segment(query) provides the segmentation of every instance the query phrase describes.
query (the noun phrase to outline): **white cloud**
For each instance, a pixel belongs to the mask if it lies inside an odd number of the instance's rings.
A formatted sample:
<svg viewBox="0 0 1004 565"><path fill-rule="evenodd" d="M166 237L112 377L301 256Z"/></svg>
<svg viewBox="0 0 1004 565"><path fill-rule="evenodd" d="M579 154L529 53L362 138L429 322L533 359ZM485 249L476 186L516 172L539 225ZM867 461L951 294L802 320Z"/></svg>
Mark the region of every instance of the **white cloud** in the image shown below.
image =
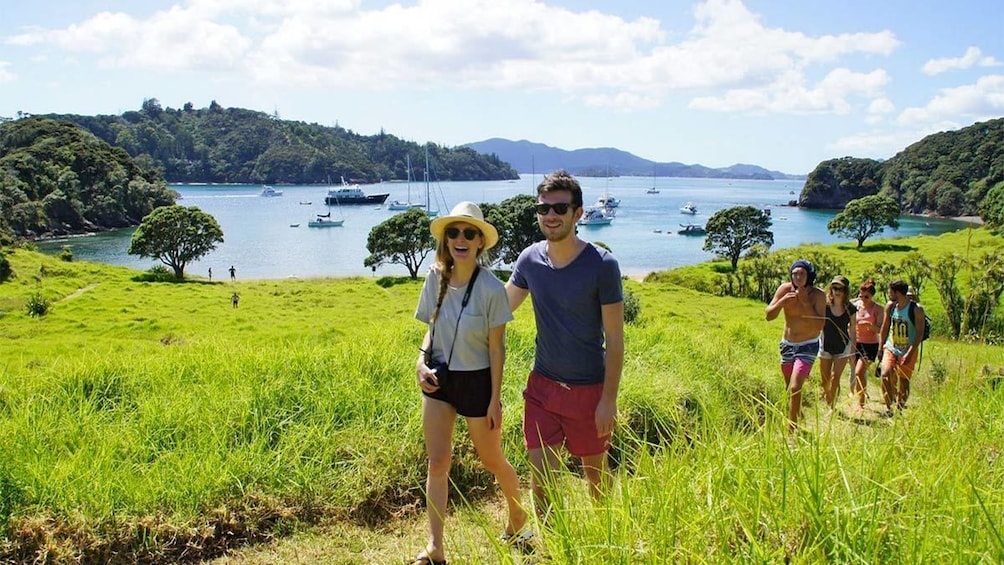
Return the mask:
<svg viewBox="0 0 1004 565"><path fill-rule="evenodd" d="M1004 114L1004 74L983 76L973 84L944 89L925 106L905 109L897 118L897 123L906 126L914 126L948 121L958 127L971 124L973 122L996 118Z"/></svg>
<svg viewBox="0 0 1004 565"><path fill-rule="evenodd" d="M867 109L865 121L868 125L876 125L884 120L886 115L895 111L895 105L889 98L881 97L872 100Z"/></svg>
<svg viewBox="0 0 1004 565"><path fill-rule="evenodd" d="M925 74L933 76L954 69L966 69L976 66L986 67L997 66L1002 66L1001 62L996 60L993 56L983 56L981 51L978 47L970 46L962 57L954 58L942 58L932 59L926 62L922 69Z"/></svg>
<svg viewBox="0 0 1004 565"><path fill-rule="evenodd" d="M102 67L165 70L199 69L204 70L221 70L233 68L239 64L251 44L235 27L198 18L194 12L175 6L166 11L159 12L145 20L138 20L124 13L102 12L83 22L60 30L31 30L8 40L11 44L24 45L52 44L70 54L91 53L97 55Z"/></svg>
<svg viewBox="0 0 1004 565"><path fill-rule="evenodd" d="M7 41L21 45L53 45L71 54L94 53L106 67L161 70L228 71L245 73L247 82L297 87L386 89L446 85L462 88L504 90L552 90L585 103L626 110L657 107L673 91L700 89L728 89L724 96L696 98L691 107L735 111L848 113L852 96L878 97L889 78L880 69L865 74L831 66L845 56L860 54L889 56L900 44L891 31L815 36L767 26L739 0L707 0L696 5L691 29L676 42L666 42L676 22L662 22L646 17L628 20L594 10L575 12L536 0L418 0L411 4L393 3L379 9L363 9L361 0L191 0L143 19L108 11L61 30L29 30ZM826 77L810 88L805 77L809 69Z"/></svg>
<svg viewBox="0 0 1004 565"><path fill-rule="evenodd" d="M13 82L18 76L6 68L10 66L10 63L5 61L0 61L0 83Z"/></svg>
<svg viewBox="0 0 1004 565"><path fill-rule="evenodd" d="M832 70L812 88L806 87L804 75L797 71L789 71L772 84L757 88L728 90L723 96L696 97L689 106L695 109L724 112L753 112L762 111L784 113L823 113L848 114L852 108L850 98L854 96L869 97L881 96L882 90L890 81L888 74L881 69L866 73L858 73L842 68Z"/></svg>

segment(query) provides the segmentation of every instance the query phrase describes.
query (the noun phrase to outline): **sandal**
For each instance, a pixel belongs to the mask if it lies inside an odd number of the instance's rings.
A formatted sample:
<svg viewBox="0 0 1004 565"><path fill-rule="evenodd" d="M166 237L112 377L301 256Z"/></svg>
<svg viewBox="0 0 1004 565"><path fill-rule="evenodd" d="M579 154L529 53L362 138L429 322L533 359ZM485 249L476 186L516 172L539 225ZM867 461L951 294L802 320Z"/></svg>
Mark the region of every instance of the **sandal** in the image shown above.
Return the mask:
<svg viewBox="0 0 1004 565"><path fill-rule="evenodd" d="M518 545L528 543L534 537L534 533L532 529L527 527L517 533L511 534L504 531L500 536L500 541L505 544Z"/></svg>
<svg viewBox="0 0 1004 565"><path fill-rule="evenodd" d="M440 561L433 560L426 552L422 552L412 561L408 563L411 565L447 565L447 561L445 559Z"/></svg>

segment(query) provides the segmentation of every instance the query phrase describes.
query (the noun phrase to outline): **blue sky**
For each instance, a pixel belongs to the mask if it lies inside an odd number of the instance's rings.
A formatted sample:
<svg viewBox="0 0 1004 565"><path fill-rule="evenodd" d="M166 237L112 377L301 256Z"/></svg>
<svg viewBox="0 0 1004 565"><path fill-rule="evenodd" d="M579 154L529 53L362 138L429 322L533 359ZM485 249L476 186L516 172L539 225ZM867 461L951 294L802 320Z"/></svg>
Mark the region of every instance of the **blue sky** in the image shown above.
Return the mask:
<svg viewBox="0 0 1004 565"><path fill-rule="evenodd" d="M416 1L308 0L41 1L0 0L0 118L27 113L115 114L140 108L144 99L157 98L164 107L223 105L279 113L279 117L347 128L366 136L383 130L412 141L456 145L496 137L528 140L561 148L616 147L648 159L720 167L744 162L790 173L807 173L822 160L844 156L888 158L925 135L1004 116L1004 4L996 0L827 0L587 1L573 0L424 0Z"/></svg>

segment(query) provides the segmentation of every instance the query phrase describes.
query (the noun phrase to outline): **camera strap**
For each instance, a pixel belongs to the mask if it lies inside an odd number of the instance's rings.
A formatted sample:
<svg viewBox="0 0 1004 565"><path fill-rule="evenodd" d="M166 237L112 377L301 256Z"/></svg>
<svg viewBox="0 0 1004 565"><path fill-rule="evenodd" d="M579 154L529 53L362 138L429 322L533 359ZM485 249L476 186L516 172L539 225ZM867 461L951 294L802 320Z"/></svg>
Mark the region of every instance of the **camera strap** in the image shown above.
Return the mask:
<svg viewBox="0 0 1004 565"><path fill-rule="evenodd" d="M447 367L451 361L459 327L459 323L462 316L462 312L466 308L471 296L474 283L481 270L480 266L477 265L469 280L462 300L460 312L458 314L453 340L451 344L449 356L447 360ZM430 342L428 354L429 360L431 360L435 330L435 321L433 321L430 333ZM442 306L442 299L437 304L437 310Z"/></svg>

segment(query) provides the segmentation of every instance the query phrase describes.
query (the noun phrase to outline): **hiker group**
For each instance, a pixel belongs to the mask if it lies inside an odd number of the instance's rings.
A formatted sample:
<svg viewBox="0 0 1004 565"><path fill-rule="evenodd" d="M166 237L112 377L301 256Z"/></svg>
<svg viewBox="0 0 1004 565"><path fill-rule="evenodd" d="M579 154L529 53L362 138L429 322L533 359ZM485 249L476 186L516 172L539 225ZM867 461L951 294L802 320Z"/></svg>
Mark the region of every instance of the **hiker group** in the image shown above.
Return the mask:
<svg viewBox="0 0 1004 565"><path fill-rule="evenodd" d="M797 260L789 268L790 279L779 286L764 312L768 321L775 319L783 312L785 324L780 345L781 369L789 395L788 416L791 429L796 429L801 409L802 389L811 372L815 359L819 359L823 400L833 408L839 395L840 379L845 367L851 365L850 388L858 413L863 413L866 403L867 375L872 363L878 361L882 395L887 416L905 407L910 395L910 381L921 354L922 343L930 334L930 322L905 281L895 280L888 284L888 303L883 307L874 301L876 289L874 281L865 281L858 287L857 297L852 300L850 281L844 276L833 277L825 292L815 286L816 271L809 261Z"/></svg>

